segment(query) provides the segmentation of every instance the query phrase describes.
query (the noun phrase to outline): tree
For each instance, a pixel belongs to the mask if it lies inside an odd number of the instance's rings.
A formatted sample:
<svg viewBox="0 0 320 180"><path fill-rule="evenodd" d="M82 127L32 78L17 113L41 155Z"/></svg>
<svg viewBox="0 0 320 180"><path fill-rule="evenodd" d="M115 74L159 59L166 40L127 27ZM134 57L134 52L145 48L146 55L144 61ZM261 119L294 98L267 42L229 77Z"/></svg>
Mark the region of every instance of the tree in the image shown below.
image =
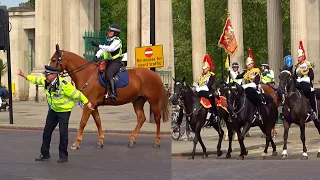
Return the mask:
<svg viewBox="0 0 320 180"><path fill-rule="evenodd" d="M7 63L4 63L2 59L0 57L0 87L6 87L2 85L2 78L3 76L6 72Z"/></svg>
<svg viewBox="0 0 320 180"><path fill-rule="evenodd" d="M34 9L35 7L35 0L28 0L28 2Z"/></svg>

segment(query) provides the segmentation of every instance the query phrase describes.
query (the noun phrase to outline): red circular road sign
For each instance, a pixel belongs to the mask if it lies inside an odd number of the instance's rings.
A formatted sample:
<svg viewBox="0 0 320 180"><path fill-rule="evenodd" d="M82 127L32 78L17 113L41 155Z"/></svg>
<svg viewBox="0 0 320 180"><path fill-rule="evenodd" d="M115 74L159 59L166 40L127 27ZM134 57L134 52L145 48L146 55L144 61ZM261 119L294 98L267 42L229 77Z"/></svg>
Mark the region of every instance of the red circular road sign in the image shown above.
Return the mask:
<svg viewBox="0 0 320 180"><path fill-rule="evenodd" d="M153 55L153 51L152 48L146 48L145 51L145 55L148 59L149 58Z"/></svg>

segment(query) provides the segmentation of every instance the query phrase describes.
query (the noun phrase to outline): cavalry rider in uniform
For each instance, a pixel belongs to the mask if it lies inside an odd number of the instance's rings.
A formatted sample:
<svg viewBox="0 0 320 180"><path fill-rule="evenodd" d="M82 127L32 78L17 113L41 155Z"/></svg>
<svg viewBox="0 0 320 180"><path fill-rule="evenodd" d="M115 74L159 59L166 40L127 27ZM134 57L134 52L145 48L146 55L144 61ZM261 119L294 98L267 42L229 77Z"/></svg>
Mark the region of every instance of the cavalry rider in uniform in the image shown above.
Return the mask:
<svg viewBox="0 0 320 180"><path fill-rule="evenodd" d="M229 83L229 80L232 84L232 82L236 82L240 85L242 81L242 79L236 79L237 75L241 74L240 73L238 69L239 69L239 64L237 62L233 62L231 67L228 68L228 70L230 74L229 78L228 77L227 83ZM230 80L228 79L230 78Z"/></svg>
<svg viewBox="0 0 320 180"><path fill-rule="evenodd" d="M302 90L304 95L308 98L311 106L311 112L310 112L312 121L313 120L318 120L318 113L317 109L315 92L313 86L312 82L314 79L314 72L312 67L309 61L306 60L305 54L303 49L299 49L297 53L298 57L298 62L295 69L294 76L297 80L298 84L298 88Z"/></svg>
<svg viewBox="0 0 320 180"><path fill-rule="evenodd" d="M249 101L253 103L257 109L256 110L256 116L257 114L259 119L262 123L262 119L260 114L259 111L261 104L261 99L258 93L259 89L260 91L259 84L261 80L261 77L259 68L254 68L254 62L252 58L250 57L246 58L247 72L244 72L240 74L235 78L237 79L241 79L243 78L246 84L242 85L242 86L245 90L245 94L246 94Z"/></svg>
<svg viewBox="0 0 320 180"><path fill-rule="evenodd" d="M98 61L101 56L103 55L103 59L108 61L108 66L105 75L107 82L111 87L111 91L112 93L110 96L114 102L115 98L116 100L116 94L115 83L113 78L114 76L119 70L122 66L121 62L123 57L122 56L122 42L119 37L120 35L120 26L116 24L113 24L109 26L109 32L108 32L106 41L105 45L100 45L97 43L92 41L91 43L92 45L97 47L100 49L96 54L94 58L94 61Z"/></svg>
<svg viewBox="0 0 320 180"><path fill-rule="evenodd" d="M203 97L207 98L210 102L212 107L211 108L212 112L214 113L215 119L217 122L219 120L217 108L215 101L215 96L214 91L212 87L215 82L215 74L209 70L214 70L214 67L210 58L206 55L204 60L203 67L202 66L203 72L201 76L200 76L197 84L195 84L195 87L199 97Z"/></svg>
<svg viewBox="0 0 320 180"><path fill-rule="evenodd" d="M261 65L262 75L262 83L265 84L269 84L274 86L274 73L272 69L271 71L268 63L264 63Z"/></svg>

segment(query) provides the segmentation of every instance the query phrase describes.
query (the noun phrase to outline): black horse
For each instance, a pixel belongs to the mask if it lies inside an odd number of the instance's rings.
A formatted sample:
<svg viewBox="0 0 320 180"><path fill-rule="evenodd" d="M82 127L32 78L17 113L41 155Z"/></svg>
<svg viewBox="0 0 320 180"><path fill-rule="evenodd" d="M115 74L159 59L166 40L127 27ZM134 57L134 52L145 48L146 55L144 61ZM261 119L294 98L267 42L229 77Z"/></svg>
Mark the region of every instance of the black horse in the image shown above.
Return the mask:
<svg viewBox="0 0 320 180"><path fill-rule="evenodd" d="M282 98L283 110L282 110L284 118L283 123L284 128L284 132L283 136L284 142L282 155L282 159L287 159L288 155L287 150L287 145L288 133L290 126L292 123L296 124L300 127L300 131L301 135L300 136L303 146L303 153L301 159L308 159L307 150L305 143L306 138L305 137L305 123L309 122L311 118L308 118L309 104L308 100L297 88L297 82L293 75L292 67L287 67L285 65L279 76L280 83L278 89L279 94ZM320 135L320 123L315 119L314 123ZM318 108L320 103L317 96L317 106ZM320 152L318 152L317 157L320 157ZM319 112L319 107L318 109ZM319 119L319 114L318 117Z"/></svg>
<svg viewBox="0 0 320 180"><path fill-rule="evenodd" d="M190 159L194 159L195 154L196 146L199 141L203 150L203 154L202 158L206 158L208 157L205 146L200 135L201 129L206 123L206 119L209 109L204 107L200 102L200 99L196 93L192 89L189 85L186 85L185 78L181 81L175 80L174 89L174 93L172 97L172 104L176 105L178 104L183 107L186 113L187 119L193 132L195 132L195 136L193 140L193 150ZM217 147L217 155L219 158L222 154L221 147L222 140L224 135L224 131L222 129L219 121L213 124L214 129L219 133L219 139ZM215 118L211 115L212 120Z"/></svg>
<svg viewBox="0 0 320 180"><path fill-rule="evenodd" d="M227 88L227 98L228 108L230 116L232 123L232 128L236 131L241 150L241 152L238 159L243 160L244 156L248 154L248 152L245 147L243 141L245 135L251 127L258 126L261 130L266 136L266 143L264 151L262 155L261 154L261 159L265 159L270 141L273 149L272 155L275 156L277 155L276 146L272 138L271 133L274 126L277 120L278 114L278 110L274 101L272 97L266 94L263 94L264 102L261 106L260 113L261 113L262 121L258 120L253 121L255 112L255 107L248 99L242 86L234 82L228 84L226 88ZM241 132L241 127L244 129Z"/></svg>

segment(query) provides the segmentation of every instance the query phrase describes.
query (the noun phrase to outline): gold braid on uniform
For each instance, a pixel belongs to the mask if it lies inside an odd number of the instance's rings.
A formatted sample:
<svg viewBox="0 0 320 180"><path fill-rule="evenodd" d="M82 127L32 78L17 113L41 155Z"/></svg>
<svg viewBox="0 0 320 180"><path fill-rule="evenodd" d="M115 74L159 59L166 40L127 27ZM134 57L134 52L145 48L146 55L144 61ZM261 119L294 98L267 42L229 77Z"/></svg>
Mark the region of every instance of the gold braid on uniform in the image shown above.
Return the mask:
<svg viewBox="0 0 320 180"><path fill-rule="evenodd" d="M203 86L206 85L205 81L208 80L210 79L208 78L212 75L216 75L212 72L208 71L205 75L201 75L198 82L199 86Z"/></svg>
<svg viewBox="0 0 320 180"><path fill-rule="evenodd" d="M251 82L249 83L253 82L253 81L257 75L260 75L260 78L261 76L261 73L259 68L252 68L252 69L246 72L243 78L246 82ZM254 72L254 76L250 76L253 74ZM261 82L261 78L260 79Z"/></svg>
<svg viewBox="0 0 320 180"><path fill-rule="evenodd" d="M306 63L308 68L306 70L302 70L300 67L300 64L298 64L299 70L298 69L298 74L300 74L304 77L307 77L309 72L309 69L313 69L313 68L310 62L306 60L302 63L302 64Z"/></svg>

